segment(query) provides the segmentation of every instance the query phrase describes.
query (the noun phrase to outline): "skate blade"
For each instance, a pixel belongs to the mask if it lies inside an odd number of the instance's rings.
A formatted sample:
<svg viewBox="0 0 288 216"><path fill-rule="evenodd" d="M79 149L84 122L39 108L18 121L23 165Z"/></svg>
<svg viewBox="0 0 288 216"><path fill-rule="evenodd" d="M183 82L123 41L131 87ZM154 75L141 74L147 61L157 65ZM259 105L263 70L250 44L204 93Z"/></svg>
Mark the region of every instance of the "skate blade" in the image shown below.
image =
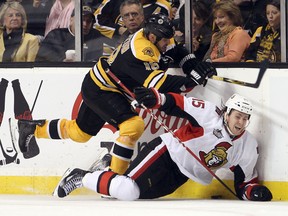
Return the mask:
<svg viewBox="0 0 288 216"><path fill-rule="evenodd" d="M9 126L10 134L13 146L17 153L21 153L21 151L18 145L19 136L18 127L18 120L14 118L10 118L8 119L9 123Z"/></svg>
<svg viewBox="0 0 288 216"><path fill-rule="evenodd" d="M66 177L70 174L73 169L69 168L64 172L64 173L61 179L58 183L52 194L52 196L60 197L58 195L58 189L61 184Z"/></svg>
<svg viewBox="0 0 288 216"><path fill-rule="evenodd" d="M96 166L101 160L104 156L105 155L110 152L106 148L102 150L97 156L95 162L92 163L89 168L88 171L92 172L96 171L96 167L95 169Z"/></svg>

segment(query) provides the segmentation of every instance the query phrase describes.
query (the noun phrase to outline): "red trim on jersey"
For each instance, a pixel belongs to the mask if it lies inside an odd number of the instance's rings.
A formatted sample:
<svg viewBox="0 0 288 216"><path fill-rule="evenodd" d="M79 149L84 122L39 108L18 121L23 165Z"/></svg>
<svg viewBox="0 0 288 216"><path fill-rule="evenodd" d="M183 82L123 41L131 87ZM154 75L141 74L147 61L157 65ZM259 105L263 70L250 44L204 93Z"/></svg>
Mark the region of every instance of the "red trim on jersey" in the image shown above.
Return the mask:
<svg viewBox="0 0 288 216"><path fill-rule="evenodd" d="M233 167L230 167L230 169L233 173L234 172L235 166L231 166Z"/></svg>
<svg viewBox="0 0 288 216"><path fill-rule="evenodd" d="M187 141L194 138L200 137L204 135L204 129L201 127L194 127L189 123L179 129L175 132L176 136L183 142Z"/></svg>
<svg viewBox="0 0 288 216"><path fill-rule="evenodd" d="M104 172L99 176L97 186L97 192L105 195L110 195L109 192L109 188L111 180L117 175L117 174L111 171L107 171L105 172Z"/></svg>
<svg viewBox="0 0 288 216"><path fill-rule="evenodd" d="M189 87L191 88L187 88L184 92L183 90L183 93L187 93L193 90L195 88L193 87Z"/></svg>
<svg viewBox="0 0 288 216"><path fill-rule="evenodd" d="M240 138L245 132L245 129L240 135L236 136L231 140L234 141Z"/></svg>
<svg viewBox="0 0 288 216"><path fill-rule="evenodd" d="M245 182L238 187L241 188L242 188L246 186L247 185L252 184L256 184L260 181L258 181L258 177L256 177L252 179L248 182Z"/></svg>
<svg viewBox="0 0 288 216"><path fill-rule="evenodd" d="M132 176L130 177L134 180L137 179L141 174L145 172L148 167L152 164L167 151L167 148L165 144L159 151L155 154L147 161L146 161L144 165L142 165L140 169Z"/></svg>
<svg viewBox="0 0 288 216"><path fill-rule="evenodd" d="M248 200L251 200L251 193L252 189L256 186L260 186L260 184L256 183L252 184L247 185L246 189L245 187L245 194Z"/></svg>
<svg viewBox="0 0 288 216"><path fill-rule="evenodd" d="M183 96L179 94L169 92L169 94L173 96L174 100L175 100L176 106L180 107L183 111L184 109L184 96Z"/></svg>

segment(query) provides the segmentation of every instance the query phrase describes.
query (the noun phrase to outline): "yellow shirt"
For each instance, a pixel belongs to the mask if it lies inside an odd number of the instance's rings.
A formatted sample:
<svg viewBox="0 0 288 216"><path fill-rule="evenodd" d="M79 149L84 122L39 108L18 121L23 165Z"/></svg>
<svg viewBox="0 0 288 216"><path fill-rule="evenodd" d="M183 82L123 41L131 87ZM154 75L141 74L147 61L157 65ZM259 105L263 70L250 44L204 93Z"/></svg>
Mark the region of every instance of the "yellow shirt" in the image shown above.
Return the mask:
<svg viewBox="0 0 288 216"><path fill-rule="evenodd" d="M33 35L28 33L24 33L22 36L22 40L20 45L18 49L13 53L12 58L12 62L34 62L39 48L39 41L37 37ZM5 50L3 35L3 31L0 31L0 62L2 62L3 56L3 54Z"/></svg>

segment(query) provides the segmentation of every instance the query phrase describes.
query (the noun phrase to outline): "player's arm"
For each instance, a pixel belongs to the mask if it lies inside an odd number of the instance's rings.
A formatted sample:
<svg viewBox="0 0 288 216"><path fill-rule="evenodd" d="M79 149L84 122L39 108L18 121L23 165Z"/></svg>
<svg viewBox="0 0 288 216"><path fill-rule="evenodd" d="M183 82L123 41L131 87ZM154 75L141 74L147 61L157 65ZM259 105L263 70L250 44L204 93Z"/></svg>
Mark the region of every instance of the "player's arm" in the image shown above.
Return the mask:
<svg viewBox="0 0 288 216"><path fill-rule="evenodd" d="M189 103L187 98L184 96L179 94L171 93L164 93L166 94L160 93L156 89L152 88L138 87L134 89L135 98L138 103L138 104L142 104L146 106L147 108L158 109L165 112L168 115L174 116L187 119L193 126L198 126L200 127L196 119L185 110L185 103Z"/></svg>
<svg viewBox="0 0 288 216"><path fill-rule="evenodd" d="M119 35L118 31L121 26L113 20L114 19L110 16L114 13L118 13L119 15L119 9L118 7L116 12L114 4L118 5L113 1L103 1L94 14L96 22L95 25L97 30L101 32L103 35L111 39L114 35Z"/></svg>
<svg viewBox="0 0 288 216"><path fill-rule="evenodd" d="M195 82L199 85L203 85L205 86L207 79L208 78L214 75L217 75L217 72L211 62L205 62L201 61L195 57L195 55L191 53L186 49L184 45L173 45L173 40L172 38L170 44L171 42L170 49L164 54L167 56L172 59L173 59L174 64L179 65L180 68L182 68L183 72Z"/></svg>
<svg viewBox="0 0 288 216"><path fill-rule="evenodd" d="M256 177L251 180L247 182L245 182L245 174L242 168L238 165L234 167L232 171L234 172L234 185L236 193L238 198L242 200L261 201L270 201L272 198L272 194L269 189L265 186L258 183L258 178Z"/></svg>

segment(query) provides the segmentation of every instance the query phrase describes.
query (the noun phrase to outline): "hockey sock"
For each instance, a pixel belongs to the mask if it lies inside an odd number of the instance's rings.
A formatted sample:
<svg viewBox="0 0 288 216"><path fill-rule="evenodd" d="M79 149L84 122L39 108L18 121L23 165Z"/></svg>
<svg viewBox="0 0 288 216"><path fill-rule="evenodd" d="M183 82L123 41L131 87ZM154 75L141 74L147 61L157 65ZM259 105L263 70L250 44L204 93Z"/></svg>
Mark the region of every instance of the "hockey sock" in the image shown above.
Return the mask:
<svg viewBox="0 0 288 216"><path fill-rule="evenodd" d="M91 137L91 135L89 135L83 132L78 126L75 120L57 119L49 121L47 121L43 126L39 127L39 126L36 127L35 136L38 138L60 139L67 139L69 138L76 142L81 142L79 143L87 142Z"/></svg>
<svg viewBox="0 0 288 216"><path fill-rule="evenodd" d="M134 149L134 145L131 146L133 147L126 145L128 144L123 144L119 142L115 142L113 147L111 164L110 167L111 170L119 174L124 174L128 167L131 159L133 155Z"/></svg>

